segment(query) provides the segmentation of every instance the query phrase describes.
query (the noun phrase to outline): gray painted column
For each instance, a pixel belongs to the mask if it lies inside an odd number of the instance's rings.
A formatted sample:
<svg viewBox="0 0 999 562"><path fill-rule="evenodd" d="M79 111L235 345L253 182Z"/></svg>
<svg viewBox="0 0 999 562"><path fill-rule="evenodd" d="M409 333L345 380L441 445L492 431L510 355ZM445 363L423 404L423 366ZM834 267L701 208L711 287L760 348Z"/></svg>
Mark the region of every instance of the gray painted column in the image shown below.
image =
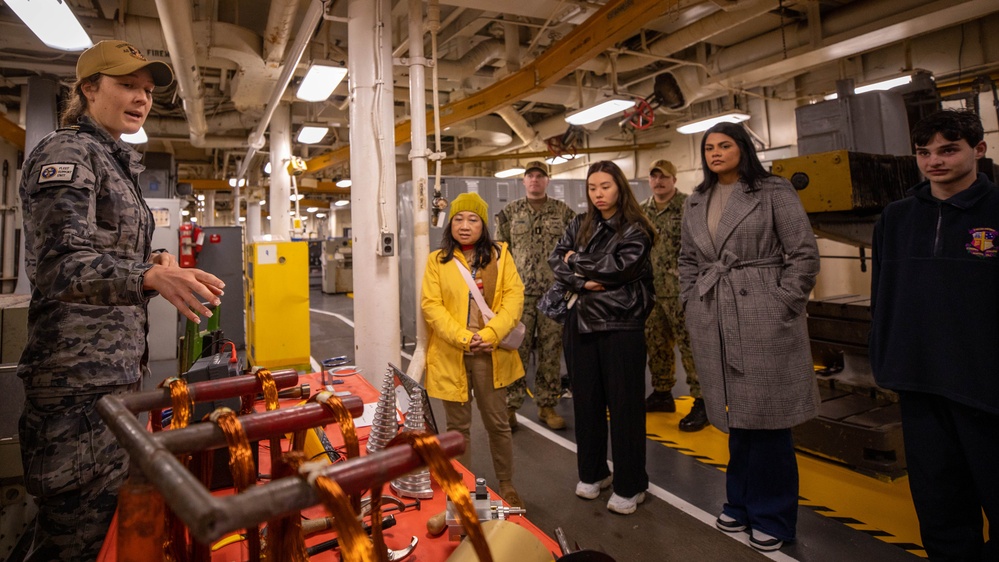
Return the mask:
<svg viewBox="0 0 999 562"><path fill-rule="evenodd" d="M59 91L59 84L55 79L47 77L30 77L22 100L27 100L22 107L23 117L26 133L25 154L29 155L36 145L48 134L55 130L58 124L57 98ZM24 265L24 258L25 254L23 244L24 237L22 234L22 245L19 261L19 272L15 294L29 294L31 290L30 284L27 278ZM9 239L10 247L13 251L13 236L5 237L4 255L9 255L7 249Z"/></svg>

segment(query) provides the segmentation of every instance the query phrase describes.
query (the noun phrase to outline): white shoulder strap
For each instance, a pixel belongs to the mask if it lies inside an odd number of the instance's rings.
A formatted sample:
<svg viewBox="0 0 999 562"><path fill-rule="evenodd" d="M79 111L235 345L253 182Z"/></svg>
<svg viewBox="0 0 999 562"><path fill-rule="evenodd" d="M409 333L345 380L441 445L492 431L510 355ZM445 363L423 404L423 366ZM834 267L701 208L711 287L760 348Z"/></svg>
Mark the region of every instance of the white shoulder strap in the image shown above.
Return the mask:
<svg viewBox="0 0 999 562"><path fill-rule="evenodd" d="M453 261L461 273L465 281L468 286L473 297L480 310L484 319L488 322L495 314L486 304L481 293L468 270L457 258L453 258Z"/></svg>

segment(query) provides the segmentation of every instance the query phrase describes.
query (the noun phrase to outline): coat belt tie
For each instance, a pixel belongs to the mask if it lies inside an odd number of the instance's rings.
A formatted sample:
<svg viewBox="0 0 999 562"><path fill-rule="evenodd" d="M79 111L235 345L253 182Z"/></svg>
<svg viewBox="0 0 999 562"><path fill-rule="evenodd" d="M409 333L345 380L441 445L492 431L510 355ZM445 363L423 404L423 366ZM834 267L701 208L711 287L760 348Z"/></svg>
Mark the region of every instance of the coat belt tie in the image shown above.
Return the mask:
<svg viewBox="0 0 999 562"><path fill-rule="evenodd" d="M734 288L732 287L728 274L731 270L749 268L768 268L781 267L785 264L782 256L774 256L750 260L742 260L730 250L723 250L720 259L700 269L696 285L698 296L702 297L717 286L716 308L724 362L737 373L743 373L743 363L741 343L741 326L739 321Z"/></svg>

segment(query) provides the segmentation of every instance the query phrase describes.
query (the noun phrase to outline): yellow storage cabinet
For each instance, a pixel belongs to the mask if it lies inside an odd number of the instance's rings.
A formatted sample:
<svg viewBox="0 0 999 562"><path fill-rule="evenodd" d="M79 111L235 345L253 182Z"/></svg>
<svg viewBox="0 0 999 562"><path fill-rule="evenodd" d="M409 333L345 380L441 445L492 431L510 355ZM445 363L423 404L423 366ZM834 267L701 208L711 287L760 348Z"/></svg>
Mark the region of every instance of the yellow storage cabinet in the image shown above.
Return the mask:
<svg viewBox="0 0 999 562"><path fill-rule="evenodd" d="M269 369L286 368L310 369L309 273L307 241L297 242L260 242L247 245L246 295L247 351L250 365L264 367Z"/></svg>

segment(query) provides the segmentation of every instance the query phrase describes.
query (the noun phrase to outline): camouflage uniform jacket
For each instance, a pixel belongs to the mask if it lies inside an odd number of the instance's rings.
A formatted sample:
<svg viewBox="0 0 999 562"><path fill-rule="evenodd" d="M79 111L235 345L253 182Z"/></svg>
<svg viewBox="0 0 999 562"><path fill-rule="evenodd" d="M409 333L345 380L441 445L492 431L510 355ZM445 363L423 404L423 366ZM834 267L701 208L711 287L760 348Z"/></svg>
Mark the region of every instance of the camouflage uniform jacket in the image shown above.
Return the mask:
<svg viewBox="0 0 999 562"><path fill-rule="evenodd" d="M650 256L653 265L654 283L657 298L674 298L679 296L678 267L678 258L681 240L681 226L684 205L687 195L677 191L662 211L657 210L653 196L640 205L650 220L656 228L657 234Z"/></svg>
<svg viewBox="0 0 999 562"><path fill-rule="evenodd" d="M549 257L563 234L566 227L576 215L566 203L549 196L539 211L535 211L526 198L521 198L510 203L497 214L497 240L508 243L525 288L525 295L541 296L554 284L554 275L547 262Z"/></svg>
<svg viewBox="0 0 999 562"><path fill-rule="evenodd" d="M148 263L154 224L152 214L142 197L136 177L145 168L139 163L140 155L123 142L117 141L87 117L81 117L78 126L60 129L43 138L24 163L19 191L23 206L26 256L26 273L33 286L28 325L29 337L17 370L28 387L65 387L84 389L90 387L133 383L147 371L147 301L156 293L142 290L144 273L152 266Z"/></svg>

